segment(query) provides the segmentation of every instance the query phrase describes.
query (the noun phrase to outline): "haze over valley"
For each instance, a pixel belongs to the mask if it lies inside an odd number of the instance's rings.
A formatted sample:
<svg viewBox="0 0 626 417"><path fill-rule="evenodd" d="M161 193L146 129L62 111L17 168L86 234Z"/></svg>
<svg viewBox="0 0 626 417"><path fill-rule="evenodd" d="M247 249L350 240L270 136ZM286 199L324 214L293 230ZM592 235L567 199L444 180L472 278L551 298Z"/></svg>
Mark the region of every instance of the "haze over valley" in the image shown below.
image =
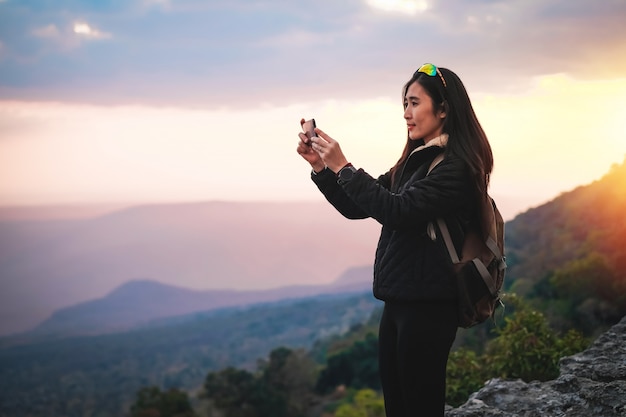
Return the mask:
<svg viewBox="0 0 626 417"><path fill-rule="evenodd" d="M44 321L56 310L105 296L120 286L131 281L151 281L191 290L236 290L260 293L253 296L237 295L243 300L266 300L272 298L266 290L282 287L296 287L281 293L286 296L315 293L317 289L297 288L301 286L327 286L353 268L371 265L380 225L372 220L348 222L325 202L307 203L242 203L210 202L202 203L151 205L133 207L91 217L74 212L75 219L66 219L56 210L52 215L56 219L46 220L20 220L0 221L0 335L29 330ZM217 301L216 306L226 305ZM371 273L363 281L371 279Z"/></svg>

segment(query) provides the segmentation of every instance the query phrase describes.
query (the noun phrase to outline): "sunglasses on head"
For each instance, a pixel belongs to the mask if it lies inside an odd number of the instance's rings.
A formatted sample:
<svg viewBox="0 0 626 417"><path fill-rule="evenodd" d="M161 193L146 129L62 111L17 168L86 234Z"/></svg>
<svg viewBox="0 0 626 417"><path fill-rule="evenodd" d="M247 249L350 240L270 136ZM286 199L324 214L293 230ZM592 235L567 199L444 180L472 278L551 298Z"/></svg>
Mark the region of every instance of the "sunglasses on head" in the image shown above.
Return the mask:
<svg viewBox="0 0 626 417"><path fill-rule="evenodd" d="M429 76L433 77L437 75L439 76L444 86L444 88L448 88L445 80L442 74L438 68L433 64L429 63L426 63L421 66L414 74L414 76L418 74L419 73L423 73Z"/></svg>

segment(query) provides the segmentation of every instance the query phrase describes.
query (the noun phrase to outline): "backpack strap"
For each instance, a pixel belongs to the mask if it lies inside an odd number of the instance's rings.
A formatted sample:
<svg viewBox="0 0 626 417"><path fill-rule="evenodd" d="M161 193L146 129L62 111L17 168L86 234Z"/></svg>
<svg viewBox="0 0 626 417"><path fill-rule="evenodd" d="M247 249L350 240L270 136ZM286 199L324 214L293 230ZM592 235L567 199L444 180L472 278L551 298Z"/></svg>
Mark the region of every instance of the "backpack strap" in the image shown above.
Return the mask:
<svg viewBox="0 0 626 417"><path fill-rule="evenodd" d="M443 161L444 157L444 152L442 152L436 156L431 163L431 165L430 165L426 175L429 175L432 170L435 167L441 162Z"/></svg>
<svg viewBox="0 0 626 417"><path fill-rule="evenodd" d="M447 224L443 218L437 218L436 220L439 227L440 231L448 252L453 264L457 264L461 262L458 256L457 252L455 248L449 231L447 227Z"/></svg>
<svg viewBox="0 0 626 417"><path fill-rule="evenodd" d="M498 293L497 289L496 289L494 281L491 275L482 261L475 257L472 261L480 274L482 278L488 289L493 297L497 297Z"/></svg>
<svg viewBox="0 0 626 417"><path fill-rule="evenodd" d="M446 247L453 264L457 264L461 262L455 248L445 220L441 218L437 218L437 223ZM496 297L498 292L493 279L490 273L482 261L475 257L472 261L488 289L493 296ZM498 248L497 252L499 252Z"/></svg>
<svg viewBox="0 0 626 417"><path fill-rule="evenodd" d="M488 236L485 242L486 245L491 251L495 256L498 259L502 257L502 254L499 248L497 243L493 238L492 236Z"/></svg>
<svg viewBox="0 0 626 417"><path fill-rule="evenodd" d="M457 264L461 262L453 242L445 220L442 218L437 218L436 220L451 260L453 264ZM490 273L487 268L481 260L475 257L472 261L490 292L494 297L497 296L497 289ZM485 242L486 245L495 256L498 259L502 257L502 254L496 242L490 235ZM431 163L426 175L428 175L444 158L444 153L442 152L435 157Z"/></svg>

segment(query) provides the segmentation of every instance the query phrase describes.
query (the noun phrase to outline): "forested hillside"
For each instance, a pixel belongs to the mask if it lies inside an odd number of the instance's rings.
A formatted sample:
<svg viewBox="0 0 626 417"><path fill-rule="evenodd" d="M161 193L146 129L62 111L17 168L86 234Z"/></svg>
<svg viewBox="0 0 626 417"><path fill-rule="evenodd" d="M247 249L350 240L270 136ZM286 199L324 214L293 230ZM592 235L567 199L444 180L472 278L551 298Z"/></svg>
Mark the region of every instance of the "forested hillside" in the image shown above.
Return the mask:
<svg viewBox="0 0 626 417"><path fill-rule="evenodd" d="M582 186L559 196L549 203L521 214L506 224L507 240L507 262L509 266L507 277L508 290L533 300L538 307L547 312L553 322L560 328L576 327L588 334L597 334L618 321L626 312L626 215L626 159L622 164L613 166L603 178L588 185Z"/></svg>

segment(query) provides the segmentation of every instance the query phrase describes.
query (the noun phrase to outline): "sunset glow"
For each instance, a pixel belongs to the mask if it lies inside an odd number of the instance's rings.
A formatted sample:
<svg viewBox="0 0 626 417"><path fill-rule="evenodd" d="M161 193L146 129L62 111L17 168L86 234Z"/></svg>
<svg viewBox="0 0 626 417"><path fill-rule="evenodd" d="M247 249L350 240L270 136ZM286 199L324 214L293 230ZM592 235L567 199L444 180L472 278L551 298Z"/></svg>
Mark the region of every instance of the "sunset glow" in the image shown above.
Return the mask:
<svg viewBox="0 0 626 417"><path fill-rule="evenodd" d="M401 0L365 0L350 7L311 3L304 14L301 6L235 2L222 8L184 1L142 0L75 10L73 3L44 10L19 9L14 2L0 2L0 19L15 22L0 44L0 204L9 206L74 203L151 202L218 200L318 200L319 195L309 178L309 167L295 152L300 117L315 117L319 127L338 140L350 161L377 177L395 163L407 137L399 95L401 86L419 65L429 61L456 71L465 84L494 150L495 166L491 188L507 218L604 175L612 164L623 162L626 151L626 32L623 23L626 7L614 2L575 7L565 0L547 10L542 4L524 2L467 4ZM586 62L604 63L590 69Z"/></svg>

